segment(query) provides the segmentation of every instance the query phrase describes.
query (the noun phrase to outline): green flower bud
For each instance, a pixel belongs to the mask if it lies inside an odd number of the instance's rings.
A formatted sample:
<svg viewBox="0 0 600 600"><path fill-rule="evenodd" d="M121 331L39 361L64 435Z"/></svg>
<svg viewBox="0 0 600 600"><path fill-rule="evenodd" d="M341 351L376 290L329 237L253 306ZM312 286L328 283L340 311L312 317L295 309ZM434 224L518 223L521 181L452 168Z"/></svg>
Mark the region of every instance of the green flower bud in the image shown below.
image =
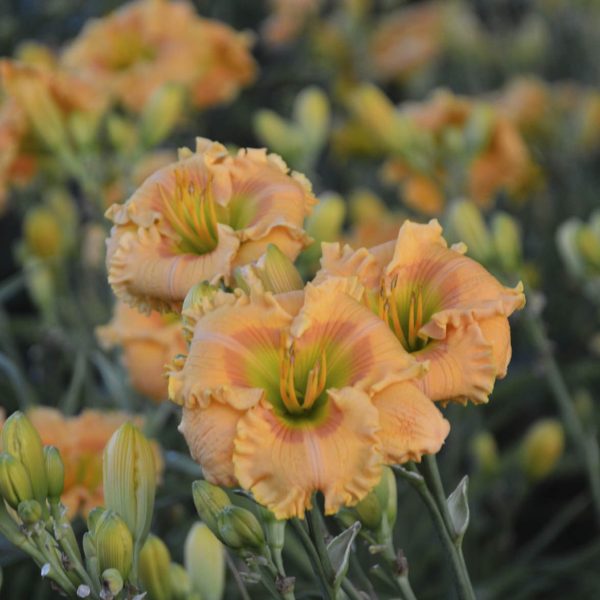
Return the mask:
<svg viewBox="0 0 600 600"><path fill-rule="evenodd" d="M260 282L265 291L276 293L283 293L303 289L304 283L300 274L290 259L275 245L269 244L265 253L255 262L236 269L234 275L237 286L248 294L254 283Z"/></svg>
<svg viewBox="0 0 600 600"><path fill-rule="evenodd" d="M494 252L493 241L480 211L476 205L470 201L462 200L454 204L449 213L450 227L458 240L464 242L467 247L469 255L481 263L489 263Z"/></svg>
<svg viewBox="0 0 600 600"><path fill-rule="evenodd" d="M260 524L252 512L246 509L231 505L221 510L217 519L217 524L220 537L224 544L235 550L242 550L261 549L265 544L265 540L264 533Z"/></svg>
<svg viewBox="0 0 600 600"><path fill-rule="evenodd" d="M160 143L170 134L184 110L185 98L185 89L180 85L172 83L167 83L159 88L153 93L144 107L141 118L141 129L142 141L146 147L150 147Z"/></svg>
<svg viewBox="0 0 600 600"><path fill-rule="evenodd" d="M346 211L346 205L343 199L339 194L332 193L321 194L320 201L306 221L306 229L310 236L314 238L317 243L324 242L332 242L337 240L340 235Z"/></svg>
<svg viewBox="0 0 600 600"><path fill-rule="evenodd" d="M376 489L376 493L380 494L380 501L384 507L385 516L386 516L390 530L392 530L395 524L397 516L397 509L398 505L397 498L397 487L396 478L392 469L386 466L387 467L383 467L382 477ZM383 495L384 488L386 488L386 493Z"/></svg>
<svg viewBox="0 0 600 600"><path fill-rule="evenodd" d="M192 586L190 578L186 570L180 565L176 563L171 563L169 571L169 579L172 592L172 600L189 600L192 590ZM205 600L204 596L200 596L201 600Z"/></svg>
<svg viewBox="0 0 600 600"><path fill-rule="evenodd" d="M524 471L531 480L539 480L549 475L562 455L564 448L564 430L561 423L556 419L549 418L540 420L529 429L522 443L521 450L521 464Z"/></svg>
<svg viewBox="0 0 600 600"><path fill-rule="evenodd" d="M21 502L33 499L34 495L32 485L26 469L22 463L16 458L8 454L4 453L0 455L0 494L12 508L16 509Z"/></svg>
<svg viewBox="0 0 600 600"><path fill-rule="evenodd" d="M193 332L196 324L196 318L190 314L194 308L210 307L213 299L219 288L205 281L194 285L188 292L184 300L182 308L182 323L184 336L189 345L193 336Z"/></svg>
<svg viewBox="0 0 600 600"><path fill-rule="evenodd" d="M471 441L471 451L476 460L479 467L484 473L492 473L497 470L499 463L498 448L495 439L491 433L485 431L477 434Z"/></svg>
<svg viewBox="0 0 600 600"><path fill-rule="evenodd" d="M390 468L384 467L380 480L370 493L361 500L354 508L355 513L363 526L368 529L377 530L382 527L382 521L386 519L386 528L388 532L394 525L396 517L396 510L397 495L395 478Z"/></svg>
<svg viewBox="0 0 600 600"><path fill-rule="evenodd" d="M48 496L51 502L58 502L63 491L64 487L64 465L58 449L53 446L46 446L44 449L44 453L46 473L48 484Z"/></svg>
<svg viewBox="0 0 600 600"><path fill-rule="evenodd" d="M360 522L366 529L375 530L379 528L383 515L383 508L376 493L373 489L369 494L362 499L359 503L354 506L354 510Z"/></svg>
<svg viewBox="0 0 600 600"><path fill-rule="evenodd" d="M378 196L368 189L357 189L351 195L349 202L350 207L349 210L352 223L357 225L366 222L378 222L386 216L387 208L383 201Z"/></svg>
<svg viewBox="0 0 600 600"><path fill-rule="evenodd" d="M124 579L126 579L131 569L133 558L133 539L130 531L124 520L115 512L111 510L107 510L100 518L96 527L95 537L99 571L103 573L108 569L117 569Z"/></svg>
<svg viewBox="0 0 600 600"><path fill-rule="evenodd" d="M261 506L258 507L259 518L264 528L267 543L271 550L277 552L283 550L285 539L285 533L287 521L277 519L271 511Z"/></svg>
<svg viewBox="0 0 600 600"><path fill-rule="evenodd" d="M108 117L106 121L109 141L116 150L126 151L131 150L137 145L138 135L136 128L130 121L112 112Z"/></svg>
<svg viewBox="0 0 600 600"><path fill-rule="evenodd" d="M110 568L103 571L102 576L101 575L103 588L109 592L112 596L116 596L123 589L124 583L123 578L121 574L116 568Z"/></svg>
<svg viewBox="0 0 600 600"><path fill-rule="evenodd" d="M193 498L196 509L200 517L215 535L219 536L219 531L217 523L218 515L222 509L228 507L232 504L227 495L222 489L204 480L194 481L192 486Z"/></svg>
<svg viewBox="0 0 600 600"><path fill-rule="evenodd" d="M44 508L48 491L48 486L43 448L39 434L27 418L22 412L15 412L6 422L2 430L2 440L3 450L19 460L27 471L33 490L33 496Z"/></svg>
<svg viewBox="0 0 600 600"><path fill-rule="evenodd" d="M102 507L97 507L92 509L88 515L87 520L88 531L94 536L98 522L101 517L106 511L106 509Z"/></svg>
<svg viewBox="0 0 600 600"><path fill-rule="evenodd" d="M225 584L225 552L222 544L205 523L196 523L190 530L186 539L184 549L184 564L191 581L192 589L199 594L202 600L222 600Z"/></svg>
<svg viewBox="0 0 600 600"><path fill-rule="evenodd" d="M585 276L586 266L578 247L578 238L583 225L579 219L571 218L564 222L558 229L556 236L556 242L563 261L570 273L574 276L579 278Z"/></svg>
<svg viewBox="0 0 600 600"><path fill-rule="evenodd" d="M491 223L491 229L496 255L503 269L510 273L516 272L520 267L522 263L522 248L521 235L519 225L515 219L507 213L501 212L497 212L493 217Z"/></svg>
<svg viewBox="0 0 600 600"><path fill-rule="evenodd" d="M35 500L27 500L19 503L18 508L18 514L25 525L33 525L42 519L42 506Z"/></svg>
<svg viewBox="0 0 600 600"><path fill-rule="evenodd" d="M577 235L577 247L585 262L595 271L600 271L600 237L596 236L590 227L584 225L579 231Z"/></svg>
<svg viewBox="0 0 600 600"><path fill-rule="evenodd" d="M259 140L274 151L282 155L283 158L290 163L295 163L302 156L304 149L304 138L303 133L298 126L284 119L272 110L260 110L255 113L253 120L254 130Z"/></svg>
<svg viewBox="0 0 600 600"><path fill-rule="evenodd" d="M330 122L330 108L327 96L317 87L311 86L304 89L297 97L294 104L294 120L298 123L300 130L304 134L306 150L309 154L315 154L319 152L326 140Z"/></svg>
<svg viewBox="0 0 600 600"><path fill-rule="evenodd" d="M105 506L117 512L128 526L137 548L141 548L149 532L153 513L156 485L156 468L153 452L149 442L132 423L124 423L111 437L104 451L103 464L103 479Z"/></svg>
<svg viewBox="0 0 600 600"><path fill-rule="evenodd" d="M59 255L63 246L64 236L61 225L54 212L43 206L39 206L31 209L26 214L23 226L23 230L26 246L28 251L35 256L42 258L50 258Z"/></svg>
<svg viewBox="0 0 600 600"><path fill-rule="evenodd" d="M172 590L170 576L171 557L168 548L161 539L150 533L140 553L139 568L139 575L142 586L148 593L149 597L155 600L171 600L172 596Z"/></svg>

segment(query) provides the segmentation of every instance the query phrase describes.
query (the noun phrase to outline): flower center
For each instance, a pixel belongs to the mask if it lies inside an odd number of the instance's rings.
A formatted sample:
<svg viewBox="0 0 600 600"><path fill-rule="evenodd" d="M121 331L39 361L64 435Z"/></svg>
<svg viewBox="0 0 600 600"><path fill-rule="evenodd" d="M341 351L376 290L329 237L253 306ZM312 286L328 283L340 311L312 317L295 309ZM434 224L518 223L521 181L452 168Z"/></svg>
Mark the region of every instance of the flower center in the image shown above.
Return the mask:
<svg viewBox="0 0 600 600"><path fill-rule="evenodd" d="M296 379L296 372L295 347L293 343L288 348L286 336L282 336L282 342L280 352L280 366L279 389L281 399L288 413L292 415L299 415L312 409L316 402L322 395L326 387L327 375L327 368L326 355L323 350L319 358L306 376L304 389L298 389Z"/></svg>
<svg viewBox="0 0 600 600"><path fill-rule="evenodd" d="M423 349L428 343L427 339L419 336L419 330L428 320L433 312L424 300L424 294L422 286L401 290L396 276L388 288L382 281L378 298L378 316L385 321L408 352L416 352Z"/></svg>
<svg viewBox="0 0 600 600"><path fill-rule="evenodd" d="M189 174L182 170L175 173L175 189L174 194L171 198L162 187L161 189L166 217L169 223L180 238L177 244L178 249L182 252L202 255L210 252L218 246L217 209L210 180L206 185L201 187L190 178Z"/></svg>

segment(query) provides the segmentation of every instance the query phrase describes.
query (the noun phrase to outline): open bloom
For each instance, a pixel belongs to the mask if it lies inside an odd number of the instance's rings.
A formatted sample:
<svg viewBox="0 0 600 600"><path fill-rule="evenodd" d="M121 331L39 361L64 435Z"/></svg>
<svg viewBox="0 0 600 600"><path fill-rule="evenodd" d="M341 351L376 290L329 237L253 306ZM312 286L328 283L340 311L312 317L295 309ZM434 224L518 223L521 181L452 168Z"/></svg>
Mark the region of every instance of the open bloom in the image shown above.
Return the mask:
<svg viewBox="0 0 600 600"><path fill-rule="evenodd" d="M169 381L170 398L184 407L181 428L193 456L202 466L206 479L220 485L242 485L279 518L302 517L314 491L323 492L327 514L360 501L379 480L383 462L401 462L439 451L450 426L414 382L425 367L409 356L386 326L361 303L363 288L354 278L332 278L318 285L307 284L305 290L276 294L252 290L250 294L217 292L183 312L194 333L187 358L174 362Z"/></svg>
<svg viewBox="0 0 600 600"><path fill-rule="evenodd" d="M102 482L102 454L105 446L112 435L122 424L129 420L142 424L140 419L119 411L105 412L94 410L85 410L77 417L66 417L58 410L48 407L37 407L27 412L27 416L40 435L43 444L55 446L59 450L65 469L64 489L61 500L67 509L68 516L72 519L79 514L85 517L94 508L104 504ZM153 444L158 474L162 474L162 462L158 446Z"/></svg>
<svg viewBox="0 0 600 600"><path fill-rule="evenodd" d="M163 315L156 312L146 315L120 301L115 305L114 316L109 324L97 328L96 335L105 348L120 346L123 351L123 361L129 374L132 386L143 395L155 401L167 400L167 381L163 367L177 355L183 353L187 350L181 327L180 318L176 315Z"/></svg>
<svg viewBox="0 0 600 600"><path fill-rule="evenodd" d="M141 111L153 92L166 83L179 83L189 91L193 103L198 107L204 107L232 100L241 87L254 80L255 64L249 52L249 38L219 22L200 18L190 3L183 1L139 0L128 4L104 18L91 21L63 53L62 62L66 67L97 82L126 107L135 112Z"/></svg>
<svg viewBox="0 0 600 600"><path fill-rule="evenodd" d="M348 246L342 247L338 244L324 244L322 267L315 281L325 281L328 277L355 274L368 289L367 302L395 334L405 348L417 361L428 361L430 368L418 384L427 396L434 400L485 403L493 389L495 379L505 376L511 356L510 331L508 316L525 304L522 284L513 289L503 286L478 263L464 255L465 247L461 244L448 248L439 223L433 219L426 226L407 221L401 228L396 241L368 249L354 250Z"/></svg>
<svg viewBox="0 0 600 600"><path fill-rule="evenodd" d="M289 172L281 158L262 149L242 149L232 157L221 144L198 138L196 153L184 150L179 161L159 170L142 185L124 205L112 205L105 215L115 223L107 244L107 263L110 282L117 296L142 310L178 310L189 289L195 284L205 280L214 282L222 278L228 282L233 268L258 258L270 243L274 243L292 260L309 241L302 227L305 218L316 201L305 176Z"/></svg>

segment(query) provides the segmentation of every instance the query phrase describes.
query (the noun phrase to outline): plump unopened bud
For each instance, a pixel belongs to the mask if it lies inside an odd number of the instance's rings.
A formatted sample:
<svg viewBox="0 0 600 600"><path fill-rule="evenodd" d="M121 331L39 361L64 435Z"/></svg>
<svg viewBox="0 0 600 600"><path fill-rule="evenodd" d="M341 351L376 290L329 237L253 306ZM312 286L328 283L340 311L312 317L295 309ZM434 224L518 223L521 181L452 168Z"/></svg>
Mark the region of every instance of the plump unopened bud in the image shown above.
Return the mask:
<svg viewBox="0 0 600 600"><path fill-rule="evenodd" d="M264 529L267 544L272 551L279 552L283 549L285 541L285 533L287 521L277 519L271 511L259 505L258 510L258 517Z"/></svg>
<svg viewBox="0 0 600 600"><path fill-rule="evenodd" d="M474 436L471 442L471 451L480 469L485 473L492 473L497 470L499 463L498 447L495 439L491 433L484 431Z"/></svg>
<svg viewBox="0 0 600 600"><path fill-rule="evenodd" d="M482 215L480 211L473 202L462 200L455 203L452 207L449 214L450 226L457 240L465 243L468 249L468 253L476 260L485 264L489 262L494 252L493 242Z"/></svg>
<svg viewBox="0 0 600 600"><path fill-rule="evenodd" d="M378 222L383 218L387 211L385 204L378 196L368 189L358 189L352 193L349 201L350 207L350 217L352 222L357 225L366 222Z"/></svg>
<svg viewBox="0 0 600 600"><path fill-rule="evenodd" d="M139 575L142 586L148 593L149 597L156 600L170 600L172 596L172 592L171 583L169 575L171 562L171 557L168 548L161 539L150 533L140 553L139 566Z"/></svg>
<svg viewBox="0 0 600 600"><path fill-rule="evenodd" d="M21 502L18 506L18 514L25 525L32 525L40 521L42 517L42 508L39 502L35 500L28 500Z"/></svg>
<svg viewBox="0 0 600 600"><path fill-rule="evenodd" d="M233 549L238 550L249 550L262 548L265 544L265 539L263 530L259 522L252 512L246 509L231 505L221 510L218 515L217 522L220 537L224 544Z"/></svg>
<svg viewBox="0 0 600 600"><path fill-rule="evenodd" d="M146 147L150 147L160 143L170 134L183 112L185 100L185 89L180 85L172 83L167 83L159 88L153 93L144 107L141 119L141 131L143 143Z"/></svg>
<svg viewBox="0 0 600 600"><path fill-rule="evenodd" d="M579 231L577 235L577 247L585 263L594 271L600 271L600 236L595 235L594 231L585 224Z"/></svg>
<svg viewBox="0 0 600 600"><path fill-rule="evenodd" d="M43 448L39 434L25 415L21 412L16 412L5 422L2 432L2 443L3 451L18 459L25 468L33 489L33 496L44 507L48 491L48 486Z"/></svg>
<svg viewBox="0 0 600 600"><path fill-rule="evenodd" d="M304 283L298 271L291 260L275 245L269 244L265 253L257 263L256 270L258 276L262 282L266 291L270 291L274 293L283 293L303 289Z"/></svg>
<svg viewBox="0 0 600 600"><path fill-rule="evenodd" d="M63 491L64 487L64 465L58 449L53 446L44 446L44 453L46 473L48 483L48 497L51 502L58 502Z"/></svg>
<svg viewBox="0 0 600 600"><path fill-rule="evenodd" d="M225 508L230 506L231 502L225 492L219 487L204 480L194 481L192 488L194 503L199 516L215 535L219 536L219 531L217 523L218 514Z"/></svg>
<svg viewBox="0 0 600 600"><path fill-rule="evenodd" d="M502 268L509 273L513 273L517 271L522 263L522 247L520 227L516 220L508 214L503 212L497 212L493 217L491 223L491 229L496 255Z"/></svg>
<svg viewBox="0 0 600 600"><path fill-rule="evenodd" d="M184 564L191 581L193 590L198 593L203 600L219 600L223 597L225 582L225 559L224 548L222 544L205 523L196 523L190 530L186 539L184 549Z"/></svg>
<svg viewBox="0 0 600 600"><path fill-rule="evenodd" d="M46 207L41 206L30 209L25 216L24 225L24 236L27 249L31 254L41 258L49 258L59 255L62 245L63 239L63 235L60 224L54 213Z"/></svg>
<svg viewBox="0 0 600 600"><path fill-rule="evenodd" d="M34 495L31 481L24 465L15 457L6 453L0 454L0 494L12 508L16 509L21 502L33 499Z"/></svg>
<svg viewBox="0 0 600 600"><path fill-rule="evenodd" d="M528 431L522 443L521 465L524 471L530 479L537 480L546 477L554 468L564 451L564 430L559 420L549 418L538 421Z"/></svg>
<svg viewBox="0 0 600 600"><path fill-rule="evenodd" d="M102 516L106 511L106 509L102 507L96 507L90 511L88 515L87 520L88 531L94 536L99 521Z"/></svg>
<svg viewBox="0 0 600 600"><path fill-rule="evenodd" d="M156 469L154 455L149 442L132 423L124 423L111 437L104 451L103 464L103 479L105 506L117 512L128 526L137 547L141 548L149 532L153 513L156 485Z"/></svg>
<svg viewBox="0 0 600 600"><path fill-rule="evenodd" d="M113 568L109 568L104 571L101 576L103 589L109 592L111 596L116 596L120 593L123 588L124 584L123 576L121 574L117 569Z"/></svg>
<svg viewBox="0 0 600 600"><path fill-rule="evenodd" d="M340 195L333 193L324 193L319 198L319 203L308 218L306 224L306 229L309 235L315 239L317 248L319 247L320 242L332 242L337 240L340 236L341 231L346 212L346 205L343 199Z"/></svg>
<svg viewBox="0 0 600 600"><path fill-rule="evenodd" d="M329 127L330 119L330 107L326 94L321 90L313 85L304 89L298 96L294 104L294 119L298 124L304 135L306 145L308 152L314 154L320 150L326 139Z"/></svg>
<svg viewBox="0 0 600 600"><path fill-rule="evenodd" d="M304 140L303 132L294 124L284 119L276 113L270 110L260 110L255 113L253 123L257 137L267 146L283 156L284 159L292 164L298 161L303 152Z"/></svg>
<svg viewBox="0 0 600 600"><path fill-rule="evenodd" d="M193 590L191 580L187 572L184 567L176 563L171 563L169 570L169 580L172 593L171 596L172 600L191 600L191 595ZM199 595L199 600L206 600L204 596Z"/></svg>
<svg viewBox="0 0 600 600"><path fill-rule="evenodd" d="M382 471L382 475L380 480L370 493L361 500L354 508L355 513L363 526L368 529L377 530L382 526L382 521L386 519L386 527L388 531L393 527L396 517L396 487L395 480L392 470L386 467Z"/></svg>
<svg viewBox="0 0 600 600"><path fill-rule="evenodd" d="M184 337L188 343L191 341L196 323L196 319L192 315L195 308L210 307L213 299L220 288L205 281L194 285L188 292L184 300L182 307L182 321Z"/></svg>
<svg viewBox="0 0 600 600"><path fill-rule="evenodd" d="M128 120L112 112L108 117L106 121L106 126L109 140L113 147L118 150L125 151L133 149L138 142L138 134L135 126Z"/></svg>
<svg viewBox="0 0 600 600"><path fill-rule="evenodd" d="M115 512L111 510L107 510L100 518L96 526L95 535L95 544L98 561L99 570L102 574L106 569L115 569L126 579L131 569L133 558L133 540L132 535L125 521Z"/></svg>

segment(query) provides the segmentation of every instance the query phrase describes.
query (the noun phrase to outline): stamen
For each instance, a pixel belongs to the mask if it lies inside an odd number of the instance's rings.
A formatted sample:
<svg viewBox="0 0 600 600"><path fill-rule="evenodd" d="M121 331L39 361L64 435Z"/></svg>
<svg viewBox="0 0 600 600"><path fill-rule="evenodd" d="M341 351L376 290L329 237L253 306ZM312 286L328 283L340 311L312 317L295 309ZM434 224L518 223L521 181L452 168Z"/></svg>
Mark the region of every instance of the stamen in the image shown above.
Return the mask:
<svg viewBox="0 0 600 600"><path fill-rule="evenodd" d="M175 174L175 189L173 197L169 196L164 188L160 186L160 190L164 203L166 216L170 224L180 238L179 247L185 253L205 254L212 251L218 244L218 236L216 207L212 187L212 180L208 181L204 189L200 189L190 178L189 173L177 170Z"/></svg>
<svg viewBox="0 0 600 600"><path fill-rule="evenodd" d="M310 371L308 375L306 390L302 406L306 410L310 409L321 394L325 388L326 382L327 367L326 362L326 355L324 350L315 365Z"/></svg>

